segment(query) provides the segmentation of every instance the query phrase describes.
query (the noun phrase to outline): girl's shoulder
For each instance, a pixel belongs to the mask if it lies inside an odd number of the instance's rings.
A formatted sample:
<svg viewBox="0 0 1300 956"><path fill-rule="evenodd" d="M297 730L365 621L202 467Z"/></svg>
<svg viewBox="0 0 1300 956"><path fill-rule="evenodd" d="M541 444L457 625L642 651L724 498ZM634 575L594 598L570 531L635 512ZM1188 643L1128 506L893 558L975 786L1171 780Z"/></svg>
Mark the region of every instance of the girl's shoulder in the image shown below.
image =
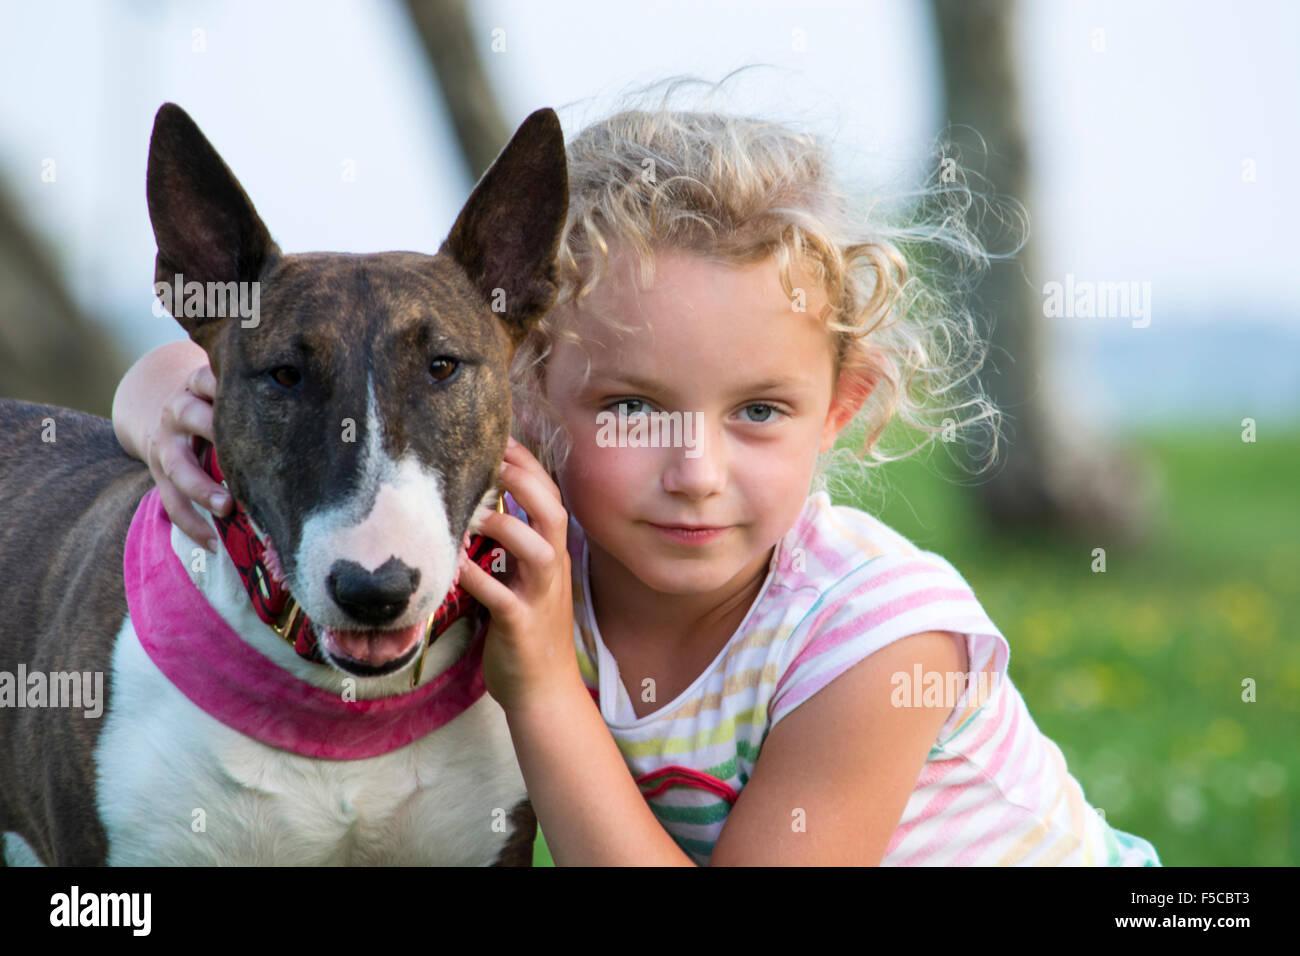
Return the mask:
<svg viewBox="0 0 1300 956"><path fill-rule="evenodd" d="M782 541L783 569L806 577L826 590L833 590L838 584L867 580L884 573L885 569L903 564L927 565L964 581L955 567L939 554L923 549L870 513L853 507L833 504L827 493L823 491L810 496L798 521Z"/></svg>
<svg viewBox="0 0 1300 956"><path fill-rule="evenodd" d="M1009 660L1009 646L964 577L943 556L920 548L867 512L833 504L823 491L811 497L800 519L783 542L782 581L785 587L806 597L786 648L770 710L772 725L834 678L874 652L908 635L932 631L950 631L965 638L970 671L986 670L992 675L1004 676Z"/></svg>

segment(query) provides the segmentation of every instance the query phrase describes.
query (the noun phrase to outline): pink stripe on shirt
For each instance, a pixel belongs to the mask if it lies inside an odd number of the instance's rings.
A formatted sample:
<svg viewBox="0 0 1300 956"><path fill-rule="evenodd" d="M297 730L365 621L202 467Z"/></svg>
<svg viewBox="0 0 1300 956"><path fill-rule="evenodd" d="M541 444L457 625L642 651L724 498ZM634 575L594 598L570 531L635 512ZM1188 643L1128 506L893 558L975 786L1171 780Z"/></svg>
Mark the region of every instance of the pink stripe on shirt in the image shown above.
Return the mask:
<svg viewBox="0 0 1300 956"><path fill-rule="evenodd" d="M914 561L881 573L873 577L862 587L858 588L836 601L828 602L811 622L804 624L809 633L818 633L826 620L840 610L843 602L878 589L910 575L923 574L934 574L937 570L934 565L921 561ZM819 641L804 648L791 664L776 687L774 696L779 697L782 692L785 679L795 672L808 658L816 656L823 644ZM970 599L974 601L974 594L968 592Z"/></svg>
<svg viewBox="0 0 1300 956"><path fill-rule="evenodd" d="M902 614L931 603L968 600L975 601L974 594L967 589L928 588L899 598L828 631L810 643L801 653L786 674L794 673L800 661L829 651L850 640L858 634L869 631ZM775 700L777 706L795 706L837 677L851 666L851 662L840 668L824 672L790 688L786 695L778 690Z"/></svg>

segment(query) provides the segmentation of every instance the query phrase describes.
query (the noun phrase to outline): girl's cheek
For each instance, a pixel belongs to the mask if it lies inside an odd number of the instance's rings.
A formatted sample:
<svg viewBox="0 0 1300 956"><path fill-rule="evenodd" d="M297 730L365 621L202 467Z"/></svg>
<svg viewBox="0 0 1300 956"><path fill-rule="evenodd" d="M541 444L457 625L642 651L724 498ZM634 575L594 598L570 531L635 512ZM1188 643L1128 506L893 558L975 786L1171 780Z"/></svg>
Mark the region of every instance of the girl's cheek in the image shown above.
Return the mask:
<svg viewBox="0 0 1300 956"><path fill-rule="evenodd" d="M593 475L603 472L606 465L606 456L610 449L602 448L598 440L598 430L593 423L589 424L584 421L569 426L571 449L565 471L568 481L575 484L593 481Z"/></svg>
<svg viewBox="0 0 1300 956"><path fill-rule="evenodd" d="M615 447L600 447L593 440L590 453L587 457L591 474L598 475L605 481L616 481L633 476L641 469L638 464L641 459L636 453L636 449L627 449Z"/></svg>

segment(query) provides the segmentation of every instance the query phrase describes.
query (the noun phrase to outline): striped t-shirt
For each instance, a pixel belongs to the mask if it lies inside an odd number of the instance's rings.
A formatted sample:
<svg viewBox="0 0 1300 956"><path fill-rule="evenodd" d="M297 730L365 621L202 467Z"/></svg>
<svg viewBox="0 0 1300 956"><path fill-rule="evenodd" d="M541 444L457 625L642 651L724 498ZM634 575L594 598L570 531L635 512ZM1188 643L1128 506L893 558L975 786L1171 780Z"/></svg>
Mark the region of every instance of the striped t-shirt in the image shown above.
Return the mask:
<svg viewBox="0 0 1300 956"><path fill-rule="evenodd" d="M586 535L571 516L568 536L575 603L575 643L581 676L657 819L695 863L706 865L732 805L751 775L767 734L782 718L848 668L897 639L926 631L951 631L965 636L971 679L947 691L957 702L932 747L880 865L1161 865L1149 842L1109 826L1086 801L1059 748L1038 730L1007 673L1009 646L960 574L942 556L922 550L866 512L832 504L825 491L810 496L797 522L775 547L764 584L741 624L717 657L680 696L638 719L611 653L603 643L592 610ZM905 702L933 704L937 688L918 673L920 680L895 682L894 691ZM511 514L524 515L507 494Z"/></svg>

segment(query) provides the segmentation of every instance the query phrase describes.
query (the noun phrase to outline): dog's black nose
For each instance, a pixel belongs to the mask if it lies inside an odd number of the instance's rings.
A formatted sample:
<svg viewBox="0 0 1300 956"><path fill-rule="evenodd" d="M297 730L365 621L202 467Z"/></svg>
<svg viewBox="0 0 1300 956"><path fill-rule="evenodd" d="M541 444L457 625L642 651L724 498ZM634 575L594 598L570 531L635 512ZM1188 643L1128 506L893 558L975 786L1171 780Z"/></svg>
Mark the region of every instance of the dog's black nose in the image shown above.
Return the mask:
<svg viewBox="0 0 1300 956"><path fill-rule="evenodd" d="M418 588L420 577L420 570L410 568L394 557L390 559L373 572L365 569L359 563L347 560L336 561L327 577L329 592L338 605L351 616L366 625L383 625L395 619L405 611L411 594Z"/></svg>

